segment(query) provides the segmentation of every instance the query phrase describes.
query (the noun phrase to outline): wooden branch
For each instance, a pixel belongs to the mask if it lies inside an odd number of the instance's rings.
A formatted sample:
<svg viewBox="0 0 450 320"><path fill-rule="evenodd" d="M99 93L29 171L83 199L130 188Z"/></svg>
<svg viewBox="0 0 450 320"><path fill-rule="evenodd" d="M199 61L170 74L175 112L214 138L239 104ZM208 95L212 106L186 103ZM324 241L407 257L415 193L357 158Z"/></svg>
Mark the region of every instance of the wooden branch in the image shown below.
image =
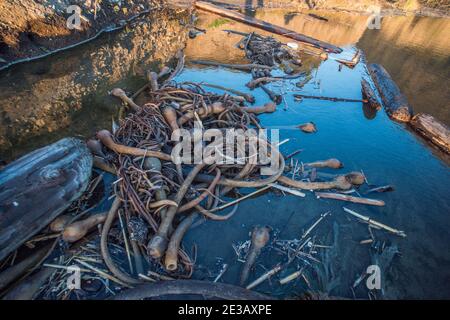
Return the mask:
<svg viewBox="0 0 450 320"><path fill-rule="evenodd" d="M257 64L228 64L211 61L203 60L191 60L191 63L202 65L213 66L228 68L241 70L246 71L250 71L253 69L268 69L272 71L273 67Z"/></svg>
<svg viewBox="0 0 450 320"><path fill-rule="evenodd" d="M366 103L369 102L365 99L361 100L362 99L358 99L338 98L332 97L316 96L300 94L294 94L294 97L303 99L303 98L307 99L311 99L324 100L336 102L359 102Z"/></svg>
<svg viewBox="0 0 450 320"><path fill-rule="evenodd" d="M406 235L404 231L398 230L381 223L377 221L373 220L366 216L360 214L356 212L345 207L343 207L344 211L356 217L362 221L377 228L386 230L387 231L402 237L406 237Z"/></svg>
<svg viewBox="0 0 450 320"><path fill-rule="evenodd" d="M84 142L74 138L65 138L55 143L32 152L6 166L0 173L0 261L27 240L37 233L52 221L86 190L91 175L93 162L91 153Z"/></svg>
<svg viewBox="0 0 450 320"><path fill-rule="evenodd" d="M214 88L225 91L227 91L236 95L239 96L243 97L246 101L250 103L254 103L255 102L255 98L253 95L243 92L230 88L225 87L218 85L206 83L202 82L201 85L209 87Z"/></svg>
<svg viewBox="0 0 450 320"><path fill-rule="evenodd" d="M371 199L367 198L363 198L346 195L343 194L333 193L315 192L316 196L320 198L331 199L345 201L362 204L377 206L385 206L385 202L381 200Z"/></svg>
<svg viewBox="0 0 450 320"><path fill-rule="evenodd" d="M263 30L287 37L303 43L305 43L324 50L328 52L337 53L342 52L342 49L338 47L333 45L296 32L249 16L244 15L240 13L233 11L202 1L197 1L195 4L196 8L223 16Z"/></svg>

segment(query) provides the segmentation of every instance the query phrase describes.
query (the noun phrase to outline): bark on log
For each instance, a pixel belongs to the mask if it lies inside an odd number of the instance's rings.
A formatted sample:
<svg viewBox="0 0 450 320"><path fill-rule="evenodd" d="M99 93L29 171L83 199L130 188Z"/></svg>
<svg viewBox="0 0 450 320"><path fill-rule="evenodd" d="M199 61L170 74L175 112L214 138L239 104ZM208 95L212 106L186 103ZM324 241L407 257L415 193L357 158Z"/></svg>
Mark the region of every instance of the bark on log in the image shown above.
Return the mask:
<svg viewBox="0 0 450 320"><path fill-rule="evenodd" d="M52 221L83 193L87 187L92 171L92 155L84 142L74 138L65 138L55 143L32 152L6 166L0 173L0 260L1 260Z"/></svg>
<svg viewBox="0 0 450 320"><path fill-rule="evenodd" d="M434 144L440 149L450 155L450 131L449 127L435 119L434 117L428 114L419 113L413 117L410 123L409 123L411 127L427 140Z"/></svg>
<svg viewBox="0 0 450 320"><path fill-rule="evenodd" d="M409 122L411 119L413 113L412 108L409 104L405 96L401 93L399 88L390 76L388 72L380 65L376 64L370 64L368 67L369 72L378 90L387 113L389 117L400 122Z"/></svg>
<svg viewBox="0 0 450 320"><path fill-rule="evenodd" d="M297 41L309 44L317 48L323 49L328 52L337 53L342 52L342 49L338 47L328 43L297 33L294 31L278 26L272 24L249 16L244 15L240 13L229 10L222 7L201 1L197 1L195 4L196 8L223 16L249 25L257 28L293 39Z"/></svg>

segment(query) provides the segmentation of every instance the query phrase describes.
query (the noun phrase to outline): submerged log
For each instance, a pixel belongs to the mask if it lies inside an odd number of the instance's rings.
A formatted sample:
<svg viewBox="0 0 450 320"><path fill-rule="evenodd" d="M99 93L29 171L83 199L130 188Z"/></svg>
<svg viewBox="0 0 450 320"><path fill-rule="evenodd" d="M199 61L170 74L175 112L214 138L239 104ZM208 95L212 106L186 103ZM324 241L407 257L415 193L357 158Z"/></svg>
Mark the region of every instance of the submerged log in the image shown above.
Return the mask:
<svg viewBox="0 0 450 320"><path fill-rule="evenodd" d="M449 127L444 124L440 122L432 116L428 114L419 113L413 117L409 124L411 127L427 140L434 144L440 149L450 155L450 131Z"/></svg>
<svg viewBox="0 0 450 320"><path fill-rule="evenodd" d="M1 260L52 221L83 193L87 187L92 172L92 155L84 142L74 138L65 138L55 143L32 152L6 166L0 173L0 260Z"/></svg>
<svg viewBox="0 0 450 320"><path fill-rule="evenodd" d="M32 300L38 291L45 283L55 271L55 269L47 267L44 267L33 275L20 283L4 296L1 300Z"/></svg>
<svg viewBox="0 0 450 320"><path fill-rule="evenodd" d="M202 1L196 1L195 6L199 9L217 14L227 18L229 18L257 28L293 39L297 41L309 44L317 48L323 49L328 52L337 53L342 52L342 49L338 47L328 43L303 35L291 30L248 16L242 14L237 12L226 9L222 7L218 6Z"/></svg>
<svg viewBox="0 0 450 320"><path fill-rule="evenodd" d="M0 292L4 290L9 285L14 281L25 274L44 258L46 254L47 254L51 247L50 244L39 249L34 250L32 253L21 261L11 266L0 273Z"/></svg>
<svg viewBox="0 0 450 320"><path fill-rule="evenodd" d="M274 300L275 298L271 297L239 287L229 284L196 280L177 280L173 281L160 281L153 283L146 283L124 291L111 298L114 300L134 300L157 297L167 295L182 295L191 294L200 295L230 300Z"/></svg>
<svg viewBox="0 0 450 320"><path fill-rule="evenodd" d="M389 117L400 122L409 122L411 119L413 113L412 108L409 104L405 96L401 92L399 88L389 74L381 65L375 64L370 64L368 67L369 72L379 92L381 97L387 113Z"/></svg>
<svg viewBox="0 0 450 320"><path fill-rule="evenodd" d="M379 101L375 92L372 88L370 84L364 79L363 78L361 82L362 88L362 93L364 100L367 100L367 105L376 110L380 110L381 108L381 104Z"/></svg>

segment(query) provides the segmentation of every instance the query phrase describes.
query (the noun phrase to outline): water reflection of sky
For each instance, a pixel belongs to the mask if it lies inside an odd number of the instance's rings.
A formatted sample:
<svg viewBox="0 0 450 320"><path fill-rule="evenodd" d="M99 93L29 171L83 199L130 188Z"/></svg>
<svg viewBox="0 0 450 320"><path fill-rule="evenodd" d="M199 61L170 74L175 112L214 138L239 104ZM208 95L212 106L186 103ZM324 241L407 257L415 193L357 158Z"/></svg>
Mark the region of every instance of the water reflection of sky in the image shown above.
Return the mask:
<svg viewBox="0 0 450 320"><path fill-rule="evenodd" d="M329 200L317 200L311 192L303 199L291 195L281 196L271 193L243 202L236 215L226 222L209 222L189 232L187 248L195 242L198 246L198 259L200 267L196 276L201 278L206 276L202 266L214 271L218 268L216 257L229 264L230 268L223 278L224 282L236 283L242 265L237 261L231 244L248 239L248 234L254 225L269 225L277 231L280 239L298 238L320 215L328 210L332 210L332 217L317 229L316 236L322 244L333 245L333 249L322 257L324 264L333 271L324 275L323 266L310 266L305 273L313 290L324 290L334 288L329 294L340 296L353 297L350 288L358 276L372 261L370 245L360 245L359 241L369 238L367 227L346 216L342 209L343 205L363 214L406 232L408 237L404 239L376 231L376 237L387 246L397 245L402 255L394 258L383 278L386 298L416 298L449 297L450 256L447 244L450 240L449 227L450 200L448 193L450 178L448 167L434 156L429 149L401 125L391 121L381 109L375 116L364 111L361 103L347 103L305 99L300 102L295 101L292 94L286 94L287 111L282 103L274 114L261 115L262 124L270 128L280 128L280 140L289 139L288 143L281 146L282 153L288 154L300 148L305 150L295 158L305 162L336 157L346 165L340 172L363 170L372 185L395 185L395 192L370 196L387 202L385 207L372 207ZM302 89L303 94L360 99L361 95L360 81L366 67L361 63L353 70L344 67L340 72L337 61L329 60L321 63L317 71L312 71L313 78ZM179 77L179 81L203 81L250 92L256 96L256 106L269 100L261 89L250 91L244 84L250 80L250 74L214 68L194 68L189 65ZM303 280L299 280L285 287L278 285L276 276L271 282L261 285L257 290L282 296L293 294L306 290L307 286ZM273 250L267 248L252 276L252 280L284 259ZM290 127L309 121L315 122L319 131L311 136ZM368 298L364 284L354 289L357 298ZM280 274L280 278L296 270L294 265ZM270 86L275 91L280 89L275 84ZM337 235L337 242L333 243L333 235Z"/></svg>

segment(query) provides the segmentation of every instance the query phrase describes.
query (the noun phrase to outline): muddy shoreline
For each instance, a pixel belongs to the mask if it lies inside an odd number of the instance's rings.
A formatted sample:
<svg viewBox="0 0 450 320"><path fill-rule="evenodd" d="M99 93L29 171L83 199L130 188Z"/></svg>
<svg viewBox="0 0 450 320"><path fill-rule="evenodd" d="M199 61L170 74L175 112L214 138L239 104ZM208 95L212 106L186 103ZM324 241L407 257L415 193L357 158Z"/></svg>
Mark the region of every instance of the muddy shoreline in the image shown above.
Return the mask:
<svg viewBox="0 0 450 320"><path fill-rule="evenodd" d="M63 129L75 126L80 136L90 126L95 127L104 124L104 114L110 114L121 105L109 96L108 91L120 85L126 90L134 90L140 86L148 71L159 69L162 65L171 64L176 52L184 47L187 40L187 30L185 26L189 20L189 12L185 10L179 11L172 8L164 8L135 19L122 30L103 35L94 41L27 64L18 64L1 72L0 86L3 92L0 102L2 109L0 117L0 150L3 160L12 159L19 155L12 152L13 146L21 145L30 151L36 144L41 145L49 139L53 141L67 134ZM51 59L52 63L41 63L46 59ZM86 108L88 115L80 116ZM123 79L129 79L127 83L123 83ZM32 138L33 142L28 142Z"/></svg>
<svg viewBox="0 0 450 320"><path fill-rule="evenodd" d="M138 0L131 4L113 0L102 1L96 6L90 1L46 0L40 3L28 0L8 0L0 4L0 71L16 63L46 56L91 40L106 32L124 28L131 21L139 16L148 14L151 20L152 11L159 10L164 7L176 5L180 10L193 7L193 0L181 0L168 3L161 0L154 0L150 1ZM261 8L267 10L283 8L308 12L348 13L369 15L368 10L379 3L378 1L328 1L276 1L272 2L234 0L224 3L217 1L210 2L224 5L251 15L254 9ZM422 4L417 1L400 1L394 4L384 1L381 5L381 13L382 17L403 15L412 16L422 16L448 18L449 12L444 4L437 4L433 7ZM77 29L70 30L66 25L71 16L66 9L71 5L78 5L81 11L81 26Z"/></svg>
<svg viewBox="0 0 450 320"><path fill-rule="evenodd" d="M152 11L160 9L164 6L162 1L156 0L149 1L137 0L134 5L113 0L103 1L96 5L90 1L64 1L46 0L38 3L30 0L8 0L0 4L0 68L4 68L14 62L47 55L62 48L66 48L88 40L97 37L100 33L124 27L129 21L138 16ZM69 29L69 23L73 24Z"/></svg>

